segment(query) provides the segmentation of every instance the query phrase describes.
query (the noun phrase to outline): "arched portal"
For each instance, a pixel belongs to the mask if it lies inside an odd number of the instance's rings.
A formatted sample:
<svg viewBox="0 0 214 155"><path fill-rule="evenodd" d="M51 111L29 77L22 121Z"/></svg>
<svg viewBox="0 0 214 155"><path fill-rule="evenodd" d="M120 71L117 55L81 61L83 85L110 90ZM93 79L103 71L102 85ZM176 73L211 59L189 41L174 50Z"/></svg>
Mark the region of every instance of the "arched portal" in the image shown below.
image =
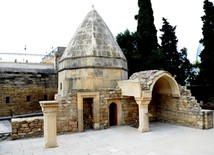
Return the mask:
<svg viewBox="0 0 214 155"><path fill-rule="evenodd" d="M111 103L109 107L109 125L112 126L117 125L117 104L115 103Z"/></svg>
<svg viewBox="0 0 214 155"><path fill-rule="evenodd" d="M166 121L173 120L174 118L174 113L178 111L178 102L180 95L180 91L179 86L175 80L169 73L165 71L153 70L149 70L147 71L143 71L135 73L126 81L119 81L118 84L122 91L122 95L125 96L134 96L135 100L138 105L139 115L139 125L138 129L140 132L144 132L149 131L149 123L148 125L149 120L153 119L153 121L161 121L165 122ZM154 118L148 118L152 116ZM153 105L151 104L154 103Z"/></svg>
<svg viewBox="0 0 214 155"><path fill-rule="evenodd" d="M175 101L177 98L175 97L179 95L175 93L172 92L176 92L177 87L174 87L176 83L172 83L175 82L169 76L163 75L164 76L160 76L154 83L152 91L152 98L150 104L149 102L148 110L151 115L150 116L149 121L167 121L168 118L173 116L170 114L175 110L176 106L177 106Z"/></svg>

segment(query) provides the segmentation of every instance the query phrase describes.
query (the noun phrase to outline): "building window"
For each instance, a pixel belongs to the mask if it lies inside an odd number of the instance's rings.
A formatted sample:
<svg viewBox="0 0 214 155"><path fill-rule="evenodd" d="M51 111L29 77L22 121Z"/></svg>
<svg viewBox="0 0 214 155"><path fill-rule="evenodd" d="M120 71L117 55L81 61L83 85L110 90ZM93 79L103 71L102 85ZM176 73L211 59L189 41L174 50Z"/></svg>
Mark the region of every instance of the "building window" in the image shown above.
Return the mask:
<svg viewBox="0 0 214 155"><path fill-rule="evenodd" d="M30 102L30 96L27 96L26 99L27 102Z"/></svg>
<svg viewBox="0 0 214 155"><path fill-rule="evenodd" d="M44 95L44 99L45 101L49 99L48 98L47 95Z"/></svg>
<svg viewBox="0 0 214 155"><path fill-rule="evenodd" d="M6 103L10 103L10 97L6 97Z"/></svg>

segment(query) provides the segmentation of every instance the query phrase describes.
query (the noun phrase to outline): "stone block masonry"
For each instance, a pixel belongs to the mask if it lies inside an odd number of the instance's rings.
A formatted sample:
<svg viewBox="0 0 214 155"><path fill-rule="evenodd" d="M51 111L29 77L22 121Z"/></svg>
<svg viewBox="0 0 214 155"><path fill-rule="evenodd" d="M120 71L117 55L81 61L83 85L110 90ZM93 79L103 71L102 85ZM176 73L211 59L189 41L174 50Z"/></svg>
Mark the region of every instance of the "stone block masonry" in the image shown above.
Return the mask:
<svg viewBox="0 0 214 155"><path fill-rule="evenodd" d="M110 109L109 108L110 104L115 103L117 104L117 115L118 125L130 125L134 127L138 127L139 118L138 111L138 105L133 97L121 97L121 89L99 89L95 90L75 90L71 91L68 95L64 97L56 96L56 100L59 101L59 108L57 114L57 132L58 134L78 132L78 93L89 94L85 99L83 94L83 104L87 104L90 100L92 106L89 113L86 108L86 113L82 120L84 123L84 118L89 118L85 116L92 115L92 123L95 117L99 114L99 129L105 129L110 126L109 113ZM150 121L155 121L168 122L174 124L196 128L203 129L208 129L213 127L213 115L212 111L206 110L201 110L197 103L193 98L187 96L179 98L173 98L169 95L165 94L157 94L150 104L149 111L150 115ZM35 137L41 136L43 132L43 117L31 117L33 118L12 119L12 138L13 140L22 138ZM93 98L90 98L90 94L95 94L93 92L99 92L99 102L98 106L100 110L98 114L91 111L95 105L92 101L94 102ZM84 125L89 125L83 123L83 127L87 127ZM90 126L95 124L89 123Z"/></svg>
<svg viewBox="0 0 214 155"><path fill-rule="evenodd" d="M12 119L11 123L12 127L12 140L34 137L39 137L43 135L43 117L33 117L29 118L20 118Z"/></svg>
<svg viewBox="0 0 214 155"><path fill-rule="evenodd" d="M89 94L95 92L99 92L99 104L97 108L99 108L99 113L94 113L91 119L95 119L93 118L99 115L99 129L103 129L109 126L109 106L107 103L107 99L120 99L121 93L120 89L106 89L86 90L82 90L84 89L76 91L76 90L71 91L67 96L63 97L58 96L57 99L59 103L59 107L57 117L57 131L58 133L71 132L77 132L78 130L78 108L77 97L77 93L87 93ZM85 114L89 116L89 114L91 115L91 111L90 113L85 113ZM85 99L82 104L86 104ZM128 121L128 117L126 120ZM89 99L88 96L87 99Z"/></svg>
<svg viewBox="0 0 214 155"><path fill-rule="evenodd" d="M57 74L53 72L27 72L29 71L21 72L0 71L0 107L1 105L0 112L0 117L12 116L17 115L24 114L41 112L41 108L39 104L39 101L44 100L53 100L54 96L57 92Z"/></svg>

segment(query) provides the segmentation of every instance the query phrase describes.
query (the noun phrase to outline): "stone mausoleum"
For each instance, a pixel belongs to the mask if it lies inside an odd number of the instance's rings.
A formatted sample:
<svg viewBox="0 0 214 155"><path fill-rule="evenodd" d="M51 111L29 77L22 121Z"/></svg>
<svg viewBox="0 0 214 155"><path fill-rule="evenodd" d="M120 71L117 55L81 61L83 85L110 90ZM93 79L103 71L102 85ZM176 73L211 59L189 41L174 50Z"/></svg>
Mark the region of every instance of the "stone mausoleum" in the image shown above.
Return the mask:
<svg viewBox="0 0 214 155"><path fill-rule="evenodd" d="M24 69L14 69L18 64L13 65L12 70L8 68L5 71L2 66L1 72L2 76L0 85L3 91L1 91L2 107L0 111L0 115L7 116L11 112L14 114L20 114L31 113L41 109L38 101L50 100L58 103L58 107L56 121L56 129L58 133L70 132L81 132L85 130L92 129L96 130L109 128L110 126L121 125L128 125L137 127L140 132L144 132L149 131L149 122L160 121L185 126L202 129L206 129L213 128L213 112L208 110L203 110L195 98L188 89L184 86L179 85L171 74L162 70L150 70L137 72L128 78L128 74L127 61L124 55L111 32L104 21L94 8L88 14L78 28L66 48L61 47L46 56L38 67L26 63ZM43 133L43 117L33 117L29 118L12 118L12 139L39 136ZM49 113L51 109L48 109L44 112ZM47 64L55 64L51 66L47 67ZM5 98L7 103L3 103Z"/></svg>
<svg viewBox="0 0 214 155"><path fill-rule="evenodd" d="M137 126L140 132L149 131L149 122L154 121L168 122L170 123L202 129L208 129L213 127L213 115L212 111L202 110L199 104L190 91L184 86L180 86L172 76L168 72L160 70L153 70L143 71L135 73L128 79L128 74L127 61L124 55L108 27L97 11L93 9L87 15L76 31L73 37L64 51L58 63L58 92L55 96L55 100L59 102L59 107L57 115L57 132L81 132L88 129L104 129L114 125L133 125Z"/></svg>

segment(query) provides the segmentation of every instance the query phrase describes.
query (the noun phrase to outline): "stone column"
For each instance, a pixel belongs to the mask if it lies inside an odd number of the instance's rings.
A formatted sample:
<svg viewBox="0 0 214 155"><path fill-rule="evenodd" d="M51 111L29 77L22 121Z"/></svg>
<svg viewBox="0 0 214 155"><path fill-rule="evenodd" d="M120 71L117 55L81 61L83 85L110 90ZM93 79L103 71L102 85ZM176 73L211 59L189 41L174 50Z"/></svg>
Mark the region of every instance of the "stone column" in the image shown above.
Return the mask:
<svg viewBox="0 0 214 155"><path fill-rule="evenodd" d="M45 141L44 147L47 148L57 147L56 136L57 132L56 125L56 116L58 109L58 102L56 101L39 101L40 105L42 108L44 119L44 143Z"/></svg>
<svg viewBox="0 0 214 155"><path fill-rule="evenodd" d="M149 126L148 111L148 104L150 103L151 99L148 99L146 100L142 98L135 98L135 100L137 103L139 107L139 124L138 131L142 132L146 132L149 131Z"/></svg>

